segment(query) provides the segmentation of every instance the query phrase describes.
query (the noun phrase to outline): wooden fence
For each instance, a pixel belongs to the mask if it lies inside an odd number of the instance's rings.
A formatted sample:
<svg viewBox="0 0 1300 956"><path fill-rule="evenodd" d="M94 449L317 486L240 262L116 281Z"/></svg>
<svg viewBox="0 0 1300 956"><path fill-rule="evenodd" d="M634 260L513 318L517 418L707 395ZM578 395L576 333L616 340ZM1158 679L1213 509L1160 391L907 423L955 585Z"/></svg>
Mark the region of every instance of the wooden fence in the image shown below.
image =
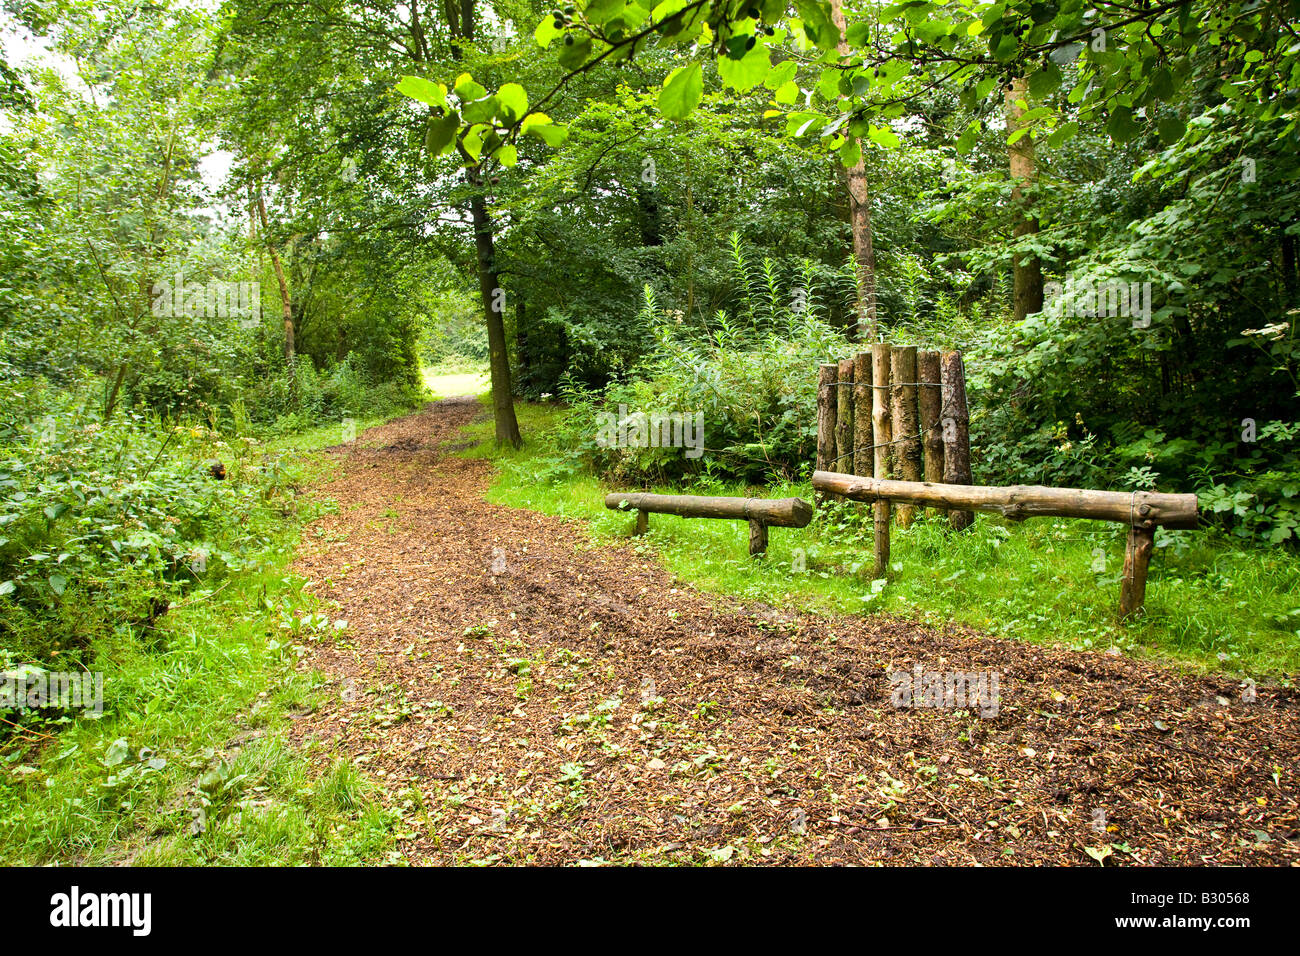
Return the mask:
<svg viewBox="0 0 1300 956"><path fill-rule="evenodd" d="M815 491L836 494L854 500L880 502L902 501L914 506L936 504L998 513L1014 521L1039 516L1060 516L1120 522L1129 526L1121 584L1119 619L1124 620L1143 607L1147 575L1157 526L1188 529L1198 527L1198 503L1196 495L1146 492L1118 492L1036 486L997 487L883 480L817 470L812 478ZM876 576L886 576L888 565L880 562L882 529L884 535L883 554L888 558L888 520L883 526L876 525Z"/></svg>
<svg viewBox="0 0 1300 956"><path fill-rule="evenodd" d="M965 374L961 353L881 344L852 358L819 367L817 468L812 481L819 500L844 498L872 503L874 520L874 575L888 576L892 508L901 527L910 525L918 508L929 508L931 514L946 514L953 528L962 530L972 525L974 510L998 512L1014 521L1043 514L1124 522L1129 528L1121 586L1119 616L1122 621L1143 607L1147 574L1157 525L1178 528L1197 527L1197 496L1020 486L1000 487L972 486Z"/></svg>
<svg viewBox="0 0 1300 956"><path fill-rule="evenodd" d="M755 556L765 554L768 544L768 526L801 528L807 526L813 515L813 507L799 498L772 499L678 495L664 495L636 492L608 494L605 499L606 507L615 510L637 510L635 534L644 534L648 529L649 513L659 513L685 517L747 520L749 524L749 553Z"/></svg>
<svg viewBox="0 0 1300 956"><path fill-rule="evenodd" d="M869 351L819 368L817 470L873 477L877 479L969 484L971 480L968 409L962 353L877 343ZM874 500L878 568L888 566L888 530L892 507L888 498ZM936 508L931 513L945 511L952 526L961 531L974 521L971 511ZM916 508L909 502L897 506L896 521L904 528L914 520Z"/></svg>

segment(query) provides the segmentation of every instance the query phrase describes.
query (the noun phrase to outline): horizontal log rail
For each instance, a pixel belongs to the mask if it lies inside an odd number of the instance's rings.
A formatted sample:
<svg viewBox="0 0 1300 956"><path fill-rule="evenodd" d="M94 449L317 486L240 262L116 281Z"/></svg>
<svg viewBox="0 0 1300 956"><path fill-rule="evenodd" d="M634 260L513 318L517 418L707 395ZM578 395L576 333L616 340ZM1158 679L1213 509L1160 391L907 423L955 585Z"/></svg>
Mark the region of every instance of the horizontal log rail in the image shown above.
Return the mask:
<svg viewBox="0 0 1300 956"><path fill-rule="evenodd" d="M884 480L817 470L812 478L815 490L831 491L854 500L869 501L884 499L922 505L999 513L1011 520L1048 516L1085 518L1121 522L1136 527L1196 528L1198 519L1197 499L1195 494L1170 494L1138 491L1130 493L1036 486L982 486Z"/></svg>
<svg viewBox="0 0 1300 956"><path fill-rule="evenodd" d="M1121 588L1119 619L1125 620L1144 606L1147 574L1157 525L1182 530L1198 527L1198 502L1195 494L1171 494L1140 491L1130 493L1037 486L985 486L885 480L827 471L814 471L813 489L859 501L882 502L901 501L916 505L943 507L963 511L996 512L1013 521L1034 517L1067 517L1120 522L1129 526ZM876 576L885 576L888 569L877 560ZM876 535L882 534L882 523L876 522ZM876 541L876 554L882 553L882 542ZM883 526L883 535L889 534L887 521ZM883 554L888 554L887 541L883 546Z"/></svg>
<svg viewBox="0 0 1300 956"><path fill-rule="evenodd" d="M746 520L750 526L750 555L758 555L767 551L767 526L803 528L811 521L813 507L797 497L778 499L678 495L667 495L633 492L608 494L605 499L605 507L616 510L637 510L635 534L644 534L648 529L648 516L651 512L689 518L712 518Z"/></svg>

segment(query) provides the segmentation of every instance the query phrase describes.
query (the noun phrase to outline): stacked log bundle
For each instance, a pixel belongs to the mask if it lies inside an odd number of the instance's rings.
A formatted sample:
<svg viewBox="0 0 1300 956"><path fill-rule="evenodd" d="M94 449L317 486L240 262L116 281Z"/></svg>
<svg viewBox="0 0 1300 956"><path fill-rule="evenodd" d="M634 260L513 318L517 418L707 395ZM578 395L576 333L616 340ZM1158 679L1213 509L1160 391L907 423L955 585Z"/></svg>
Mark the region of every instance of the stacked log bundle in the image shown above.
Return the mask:
<svg viewBox="0 0 1300 956"><path fill-rule="evenodd" d="M918 507L939 518L946 514L953 530L971 528L975 510L996 512L1014 520L1043 514L1126 522L1130 525L1121 584L1120 619L1124 621L1142 608L1156 525L1184 529L1196 526L1197 506L1195 495L1165 495L1017 486L1004 488L973 486L969 442L969 415L963 358L959 351L921 350L875 343L869 351L819 368L817 468L813 482L818 497L870 502L873 508L875 577L888 577L891 513L903 528L913 521Z"/></svg>
<svg viewBox="0 0 1300 956"><path fill-rule="evenodd" d="M970 483L969 418L961 353L875 343L869 351L819 367L817 470L909 481ZM877 523L895 514L900 527L912 523L917 509L910 502L892 506L876 504ZM968 528L974 517L969 511L952 512L936 507L927 512L933 516L948 516L954 529ZM887 568L888 543L881 535L876 572ZM840 498L833 492L820 492L818 500Z"/></svg>

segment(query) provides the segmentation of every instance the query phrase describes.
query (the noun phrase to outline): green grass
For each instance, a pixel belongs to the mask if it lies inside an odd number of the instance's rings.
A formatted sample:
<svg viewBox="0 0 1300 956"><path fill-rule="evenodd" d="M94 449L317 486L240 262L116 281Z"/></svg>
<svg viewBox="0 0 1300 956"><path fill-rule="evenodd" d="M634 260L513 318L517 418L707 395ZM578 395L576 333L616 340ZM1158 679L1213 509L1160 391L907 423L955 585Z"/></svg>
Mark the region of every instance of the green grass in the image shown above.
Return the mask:
<svg viewBox="0 0 1300 956"><path fill-rule="evenodd" d="M894 528L891 538L891 573L887 584L871 581L872 532L868 507L845 502L821 509L806 529L771 528L768 555L759 561L747 555L747 528L744 522L651 516L649 534L635 544L639 551L656 554L671 572L705 591L817 611L892 614L933 624L964 622L997 635L1102 651L1115 645L1130 654L1151 656L1205 670L1291 679L1300 668L1300 557L1290 550L1241 546L1215 531L1161 533L1151 567L1145 615L1125 627L1116 623L1125 531L1115 524L1078 520L1034 519L1018 524L981 513L970 533L952 534L938 520L920 520L907 530ZM556 406L518 405L526 445L519 451L492 448L490 422L475 424L468 432L485 443L464 454L493 457L499 471L489 494L490 501L587 521L593 541L608 542L629 537L634 516L607 511L602 498L611 488L588 474L541 482L535 476L555 473L560 457L544 433L564 413ZM752 489L723 481L651 488L662 493L813 497L807 482Z"/></svg>
<svg viewBox="0 0 1300 956"><path fill-rule="evenodd" d="M424 384L436 399L467 395L479 395L490 386L490 378L486 368L465 370L449 370L441 368L424 368L423 373Z"/></svg>
<svg viewBox="0 0 1300 956"><path fill-rule="evenodd" d="M307 644L331 632L332 622L288 568L303 523L323 508L291 492L321 474L321 461L303 453L341 441L339 424L278 440L264 453L291 452L281 459L288 493L269 501L253 521L271 533L255 569L234 572L222 582L190 591L150 628L120 627L113 638L94 647L94 668L105 671L103 716L26 723L26 731L11 733L0 748L0 859L12 864L199 864L266 865L375 863L391 860L396 819L380 806L361 773L320 745L296 749L286 739L291 715L316 705L330 692L321 675L296 667Z"/></svg>

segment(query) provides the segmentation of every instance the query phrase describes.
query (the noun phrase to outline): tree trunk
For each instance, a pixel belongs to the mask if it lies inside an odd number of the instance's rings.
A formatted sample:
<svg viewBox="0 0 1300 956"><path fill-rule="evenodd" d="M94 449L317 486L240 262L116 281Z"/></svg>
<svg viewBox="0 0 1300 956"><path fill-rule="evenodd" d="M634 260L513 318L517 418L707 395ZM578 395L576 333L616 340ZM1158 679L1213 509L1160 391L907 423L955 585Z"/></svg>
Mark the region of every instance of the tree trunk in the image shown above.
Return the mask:
<svg viewBox="0 0 1300 956"><path fill-rule="evenodd" d="M1013 234L1016 239L1039 232L1039 222L1028 210L1033 198L1025 199L1022 187L1030 187L1036 179L1034 142L1027 132L1009 147L1010 174L1015 184L1012 191L1012 201L1015 217ZM1013 261L1014 315L1017 322L1022 321L1029 314L1041 311L1043 304L1043 280L1040 263L1037 258L1014 256ZM1025 111L1016 103L1027 98L1027 81L1024 77L1014 79L1006 94L1007 122L1008 136L1021 128L1021 118Z"/></svg>
<svg viewBox="0 0 1300 956"><path fill-rule="evenodd" d="M498 446L509 444L517 448L523 445L513 404L513 389L504 321L504 292L500 287L495 265L495 251L490 219L481 193L476 192L470 201L475 240L481 297L484 305L488 337L492 400L494 414L496 442ZM467 172L471 185L481 186L481 177L476 167L470 167Z"/></svg>
<svg viewBox="0 0 1300 956"><path fill-rule="evenodd" d="M267 249L271 258L280 293L285 336L284 341L284 351L286 367L293 369L295 357L294 326L290 293L279 256L272 243L264 199L259 189L256 198L256 204Z"/></svg>
<svg viewBox="0 0 1300 956"><path fill-rule="evenodd" d="M858 331L860 337L868 337L874 343L878 335L876 277L871 216L871 196L863 157L850 168L837 161L845 179L849 200L849 211L857 284ZM840 35L838 51L842 58L850 53L846 38L846 22L840 0L831 0L831 15Z"/></svg>
<svg viewBox="0 0 1300 956"><path fill-rule="evenodd" d="M487 329L496 443L501 446L507 443L517 448L523 445L513 404L513 388L504 320L504 292L500 286L496 268L494 237L482 186L482 176L477 163L466 168L467 178L474 190L470 203L480 289ZM459 61L462 54L461 44L473 43L475 21L474 0L460 0L460 23L449 23L453 41L453 57ZM469 159L462 147L461 156Z"/></svg>

